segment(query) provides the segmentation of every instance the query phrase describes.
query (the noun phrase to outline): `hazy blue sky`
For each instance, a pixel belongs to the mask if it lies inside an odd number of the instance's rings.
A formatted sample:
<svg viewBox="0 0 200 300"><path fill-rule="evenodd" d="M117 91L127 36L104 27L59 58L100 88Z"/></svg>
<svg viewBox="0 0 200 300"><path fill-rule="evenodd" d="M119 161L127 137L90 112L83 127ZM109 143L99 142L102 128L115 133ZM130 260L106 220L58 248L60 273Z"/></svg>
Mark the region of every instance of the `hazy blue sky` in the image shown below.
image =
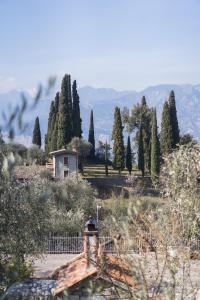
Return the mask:
<svg viewBox="0 0 200 300"><path fill-rule="evenodd" d="M89 85L97 87L112 87L118 89L133 89L140 90L148 86L163 83L200 83L200 0L67 0L0 0L0 91L18 88L32 89L40 81L44 81L49 75L57 75L59 79L65 73L70 73L78 82L79 86Z"/></svg>

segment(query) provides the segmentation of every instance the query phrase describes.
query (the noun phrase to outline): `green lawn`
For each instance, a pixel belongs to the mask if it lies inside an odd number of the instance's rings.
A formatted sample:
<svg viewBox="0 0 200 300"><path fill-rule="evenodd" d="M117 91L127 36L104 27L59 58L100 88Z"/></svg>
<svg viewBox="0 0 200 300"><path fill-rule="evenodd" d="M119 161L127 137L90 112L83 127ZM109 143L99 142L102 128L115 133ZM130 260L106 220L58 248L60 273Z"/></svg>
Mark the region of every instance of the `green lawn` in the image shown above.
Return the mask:
<svg viewBox="0 0 200 300"><path fill-rule="evenodd" d="M101 164L89 164L84 166L84 177L100 177L105 176L105 166ZM119 172L118 171L113 169L112 166L108 166L109 177L110 176L118 176L119 174ZM128 171L126 170L125 170L121 172L121 176L125 176L128 175ZM139 175L140 173L139 171L135 170L133 171L134 175Z"/></svg>

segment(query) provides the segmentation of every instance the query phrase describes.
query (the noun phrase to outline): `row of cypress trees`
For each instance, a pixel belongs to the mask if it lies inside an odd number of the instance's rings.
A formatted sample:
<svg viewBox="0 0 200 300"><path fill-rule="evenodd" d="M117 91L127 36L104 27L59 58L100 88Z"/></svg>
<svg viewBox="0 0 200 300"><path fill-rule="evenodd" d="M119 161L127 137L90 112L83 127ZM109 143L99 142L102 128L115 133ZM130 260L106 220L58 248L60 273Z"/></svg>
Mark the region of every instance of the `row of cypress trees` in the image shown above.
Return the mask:
<svg viewBox="0 0 200 300"><path fill-rule="evenodd" d="M69 144L73 137L77 137L81 138L82 134L82 121L80 115L80 109L79 96L77 90L77 85L75 79L71 87L71 78L69 74L65 74L62 81L61 88L61 93L57 92L54 101L52 101L49 114L48 123L47 133L45 137L45 151L47 155L52 151L66 147L67 144Z"/></svg>
<svg viewBox="0 0 200 300"><path fill-rule="evenodd" d="M144 177L145 170L151 173L152 181L156 181L159 175L160 169L160 165L162 158L168 154L174 149L176 148L180 140L175 98L174 91L170 91L169 100L165 102L163 108L160 137L158 131L156 109L150 109L147 105L145 97L142 97L141 103L134 108L134 123L133 128L138 128L138 131L136 135L136 141L138 148L138 167ZM120 110L121 109L116 106L114 116L114 122L112 135L113 145L113 167L119 170L119 172L124 169L126 164L127 169L131 172L132 166L132 158L130 141L130 137L128 137L126 152L123 139L123 128Z"/></svg>
<svg viewBox="0 0 200 300"><path fill-rule="evenodd" d="M171 91L169 97L168 101L164 101L161 124L160 139L159 138L157 122L156 109L152 109L151 118L151 133L149 137L149 147L151 155L150 158L150 171L153 182L158 178L160 169L160 164L163 157L171 153L177 146L180 140L179 128L177 116L176 104L174 91ZM138 147L138 167L141 171L143 176L145 171L145 148L144 144L145 138L143 129L145 120L141 117L139 132Z"/></svg>

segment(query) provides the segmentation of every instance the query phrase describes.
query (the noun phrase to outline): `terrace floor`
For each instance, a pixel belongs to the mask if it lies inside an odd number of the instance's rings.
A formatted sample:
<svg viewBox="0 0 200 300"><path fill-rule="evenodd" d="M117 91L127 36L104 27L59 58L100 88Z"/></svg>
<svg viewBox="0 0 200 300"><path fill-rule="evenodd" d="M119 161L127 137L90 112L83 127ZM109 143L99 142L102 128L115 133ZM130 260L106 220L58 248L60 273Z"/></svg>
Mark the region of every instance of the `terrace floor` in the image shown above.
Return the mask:
<svg viewBox="0 0 200 300"><path fill-rule="evenodd" d="M72 258L76 256L76 254L46 254L48 255L44 255L42 258L36 259L34 261L34 272L33 276L36 278L43 278L48 277L46 276L57 268L63 265L68 261L72 259Z"/></svg>

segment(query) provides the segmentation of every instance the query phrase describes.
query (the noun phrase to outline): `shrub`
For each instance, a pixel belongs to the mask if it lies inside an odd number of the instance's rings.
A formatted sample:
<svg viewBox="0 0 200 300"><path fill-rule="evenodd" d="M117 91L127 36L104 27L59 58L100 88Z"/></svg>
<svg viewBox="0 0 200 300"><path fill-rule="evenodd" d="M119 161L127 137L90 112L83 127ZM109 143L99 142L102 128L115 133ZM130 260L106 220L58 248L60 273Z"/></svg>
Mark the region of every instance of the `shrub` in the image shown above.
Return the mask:
<svg viewBox="0 0 200 300"><path fill-rule="evenodd" d="M29 148L28 149L27 156L27 160L29 163L30 164L35 164L44 165L46 162L45 152L37 146L35 145Z"/></svg>

